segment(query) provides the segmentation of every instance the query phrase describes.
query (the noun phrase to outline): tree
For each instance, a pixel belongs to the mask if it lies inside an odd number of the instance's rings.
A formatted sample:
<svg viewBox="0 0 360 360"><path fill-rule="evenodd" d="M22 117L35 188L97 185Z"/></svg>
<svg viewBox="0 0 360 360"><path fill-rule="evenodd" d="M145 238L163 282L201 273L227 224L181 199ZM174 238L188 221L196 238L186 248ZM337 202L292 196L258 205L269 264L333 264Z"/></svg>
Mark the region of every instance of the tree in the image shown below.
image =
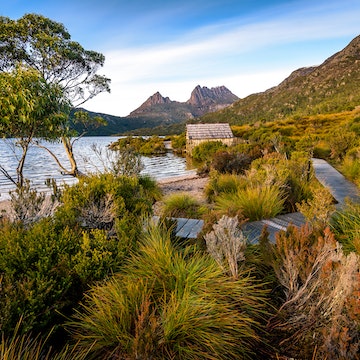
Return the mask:
<svg viewBox="0 0 360 360"><path fill-rule="evenodd" d="M27 14L17 20L12 20L6 17L0 17L0 71L5 72L12 71L19 64L24 64L38 71L46 84L60 87L65 98L73 107L77 107L104 91L109 92L110 79L96 73L103 65L105 59L103 55L97 52L84 49L79 43L72 41L69 33L63 24L56 22L41 15L33 14ZM60 137L71 164L71 170L64 171L66 167L62 167L63 171L76 177L79 173L72 149L73 143L70 139L73 134L70 130L70 109L66 114L68 118L68 123L61 123L57 130L62 132Z"/></svg>
<svg viewBox="0 0 360 360"><path fill-rule="evenodd" d="M21 154L18 161L15 178L0 164L0 170L6 177L16 185L22 187L24 184L24 179L23 170L29 146L35 137L39 137L49 140L53 139L60 134L58 130L65 121L64 113L69 106L64 99L61 88L57 85L47 83L38 71L24 67L18 67L9 72L0 72L0 133L2 137L10 136L16 138L15 145L21 148Z"/></svg>

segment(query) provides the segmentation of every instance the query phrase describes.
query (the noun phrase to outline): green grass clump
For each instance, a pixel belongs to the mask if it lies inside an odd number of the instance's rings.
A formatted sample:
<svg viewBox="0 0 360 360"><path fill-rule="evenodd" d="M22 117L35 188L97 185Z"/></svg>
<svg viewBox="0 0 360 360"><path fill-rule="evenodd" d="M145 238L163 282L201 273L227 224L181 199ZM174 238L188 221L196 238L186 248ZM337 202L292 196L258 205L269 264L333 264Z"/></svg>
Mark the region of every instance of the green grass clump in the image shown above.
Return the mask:
<svg viewBox="0 0 360 360"><path fill-rule="evenodd" d="M360 163L359 159L355 158L355 159L349 156L346 156L341 164L341 165L340 169L342 173L346 178L360 186Z"/></svg>
<svg viewBox="0 0 360 360"><path fill-rule="evenodd" d="M216 200L216 209L230 216L239 215L251 221L254 221L274 217L282 212L285 200L280 190L277 186L251 186L240 190L233 194L221 194Z"/></svg>
<svg viewBox="0 0 360 360"><path fill-rule="evenodd" d="M162 210L162 216L167 217L176 217L181 218L179 217L190 218L199 218L206 210L202 207L198 201L189 195L185 193L175 193L170 195L164 199L164 204Z"/></svg>
<svg viewBox="0 0 360 360"><path fill-rule="evenodd" d="M344 251L349 252L355 252L360 255L360 205L348 202L345 207L335 213L332 218L330 223L331 227L335 234L338 241L343 245Z"/></svg>
<svg viewBox="0 0 360 360"><path fill-rule="evenodd" d="M244 188L247 182L246 179L238 175L232 174L221 174L215 173L210 179L208 183L205 188L205 194L208 200L209 201L213 201L216 197L222 193L234 193L240 188Z"/></svg>
<svg viewBox="0 0 360 360"><path fill-rule="evenodd" d="M91 354L93 359L126 358L179 359L226 359L251 358L259 339L256 329L260 327L259 320L263 317L266 292L248 273L242 272L237 280L226 276L216 262L208 255L195 251L190 254L188 250L177 249L171 244L170 234L152 226L144 238L137 253L132 257L123 271L104 284L96 286L88 295L87 302L78 313L74 321L69 324L69 329L78 343L79 349L86 349L92 346Z"/></svg>

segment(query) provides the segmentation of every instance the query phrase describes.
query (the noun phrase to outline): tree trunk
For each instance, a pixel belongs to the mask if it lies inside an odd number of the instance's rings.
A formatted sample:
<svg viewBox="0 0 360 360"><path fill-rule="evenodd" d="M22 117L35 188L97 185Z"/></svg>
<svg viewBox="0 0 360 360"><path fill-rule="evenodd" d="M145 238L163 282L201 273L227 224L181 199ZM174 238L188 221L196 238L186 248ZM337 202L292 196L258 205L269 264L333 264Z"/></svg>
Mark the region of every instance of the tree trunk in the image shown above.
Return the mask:
<svg viewBox="0 0 360 360"><path fill-rule="evenodd" d="M17 174L17 186L22 187L24 183L24 178L23 171L28 150L29 145L31 141L31 139L27 139L25 140L21 139L19 142L20 145L22 150L22 154L20 159L18 163L17 170L16 168Z"/></svg>
<svg viewBox="0 0 360 360"><path fill-rule="evenodd" d="M81 174L78 168L77 164L73 151L73 145L70 138L63 136L61 139L62 142L64 147L69 161L71 166L71 170L66 172L66 173L75 177L79 177Z"/></svg>

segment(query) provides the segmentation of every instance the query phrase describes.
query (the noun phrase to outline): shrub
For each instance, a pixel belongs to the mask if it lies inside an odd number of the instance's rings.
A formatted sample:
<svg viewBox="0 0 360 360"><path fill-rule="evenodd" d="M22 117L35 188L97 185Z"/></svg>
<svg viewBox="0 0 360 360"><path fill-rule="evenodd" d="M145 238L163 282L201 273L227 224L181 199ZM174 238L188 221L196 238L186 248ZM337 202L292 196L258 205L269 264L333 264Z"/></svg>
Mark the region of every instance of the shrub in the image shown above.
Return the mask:
<svg viewBox="0 0 360 360"><path fill-rule="evenodd" d="M245 273L240 273L237 280L226 277L221 269L211 257L195 251L190 257L188 250L179 251L172 245L169 233L163 233L157 228L150 228L149 232L144 238L138 252L131 259L123 271L104 284L94 287L88 295L87 302L69 325L69 329L81 350L91 347L91 358L102 359L116 358L191 359L223 359L250 358L255 350L259 340L256 330L260 325L259 320L263 316L265 293L261 286Z"/></svg>
<svg viewBox="0 0 360 360"><path fill-rule="evenodd" d="M240 174L244 173L246 169L248 169L251 163L251 158L247 155L243 153L232 153L224 151L219 151L214 154L212 159L211 166L212 168L221 173L231 173Z"/></svg>
<svg viewBox="0 0 360 360"><path fill-rule="evenodd" d="M110 173L105 173L91 176L80 179L78 184L65 188L62 198L63 205L58 210L56 214L57 221L67 224L77 224L86 228L98 228L105 229L112 232L116 218L121 218L129 212L138 217L151 213L153 203L159 196L159 191L154 181L146 177L143 178L122 176L116 176Z"/></svg>
<svg viewBox="0 0 360 360"><path fill-rule="evenodd" d="M312 189L312 197L306 201L303 200L301 203L296 204L298 209L304 216L309 223L315 228L324 228L328 224L330 219L332 215L335 211L334 199L329 190L320 185L318 185Z"/></svg>
<svg viewBox="0 0 360 360"><path fill-rule="evenodd" d="M5 221L0 223L0 330L10 334L22 316L21 332L26 333L30 331L36 332L47 331L53 326L61 324L64 320L61 314L68 315L83 296L83 291L89 287L93 282L103 279L121 266L127 253L122 245L124 241L108 237L105 231L93 230L89 232L82 232L79 228L61 227L49 219L44 219L27 228L20 224L15 224Z"/></svg>
<svg viewBox="0 0 360 360"><path fill-rule="evenodd" d="M226 149L226 145L225 145L220 141L205 141L194 148L192 152L192 157L197 161L202 162L206 161L210 161L212 157L217 151Z"/></svg>
<svg viewBox="0 0 360 360"><path fill-rule="evenodd" d="M234 194L222 194L216 198L216 204L215 208L219 211L230 216L238 215L251 221L254 221L274 217L283 211L284 199L283 195L277 186L252 186L238 191Z"/></svg>
<svg viewBox="0 0 360 360"><path fill-rule="evenodd" d="M229 271L230 275L235 279L238 278L239 271L238 264L241 261L245 259L244 253L246 246L246 239L239 228L239 224L237 218L231 218L224 216L217 222L219 223L213 225L213 231L205 235L205 240L207 249L210 254L224 270Z"/></svg>
<svg viewBox="0 0 360 360"><path fill-rule="evenodd" d="M186 136L185 131L183 134L177 135L171 137L171 143L173 151L177 153L182 153L185 151L186 147Z"/></svg>
<svg viewBox="0 0 360 360"><path fill-rule="evenodd" d="M277 348L285 355L296 358L335 359L357 359L360 346L360 338L358 330L360 318L358 299L360 289L359 284L360 258L354 252L346 256L330 231L326 228L322 236L307 226L300 229L292 227L285 232L281 232L277 235L273 265L279 281L284 290L285 300L270 323L270 329L277 331L277 335L281 340Z"/></svg>
<svg viewBox="0 0 360 360"><path fill-rule="evenodd" d="M130 150L134 151L139 154L143 155L147 155L162 154L166 152L165 147L163 139L162 139L157 136L152 136L148 138L138 137L132 137L130 136L125 138L121 138L111 144L110 145L110 149L123 151L126 150Z"/></svg>

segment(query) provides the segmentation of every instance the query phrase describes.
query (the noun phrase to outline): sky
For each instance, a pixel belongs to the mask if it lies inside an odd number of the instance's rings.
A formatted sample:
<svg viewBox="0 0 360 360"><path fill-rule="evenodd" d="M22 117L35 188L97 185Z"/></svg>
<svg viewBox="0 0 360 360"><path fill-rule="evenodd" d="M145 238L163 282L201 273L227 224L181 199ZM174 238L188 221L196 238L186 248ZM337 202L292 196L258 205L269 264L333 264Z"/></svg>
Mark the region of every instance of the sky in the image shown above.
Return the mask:
<svg viewBox="0 0 360 360"><path fill-rule="evenodd" d="M105 64L98 73L111 78L111 94L103 93L84 104L84 108L92 111L124 117L140 106L150 96L158 91L172 100L185 101L189 99L191 92L197 85L209 87L225 86L240 98L266 90L277 85L298 68L320 64L333 54L343 49L352 39L360 34L360 1L354 0L161 0L0 0L0 15L16 20L27 13L37 13L64 24L71 35L72 40L79 42L85 49L99 52L105 55Z"/></svg>

